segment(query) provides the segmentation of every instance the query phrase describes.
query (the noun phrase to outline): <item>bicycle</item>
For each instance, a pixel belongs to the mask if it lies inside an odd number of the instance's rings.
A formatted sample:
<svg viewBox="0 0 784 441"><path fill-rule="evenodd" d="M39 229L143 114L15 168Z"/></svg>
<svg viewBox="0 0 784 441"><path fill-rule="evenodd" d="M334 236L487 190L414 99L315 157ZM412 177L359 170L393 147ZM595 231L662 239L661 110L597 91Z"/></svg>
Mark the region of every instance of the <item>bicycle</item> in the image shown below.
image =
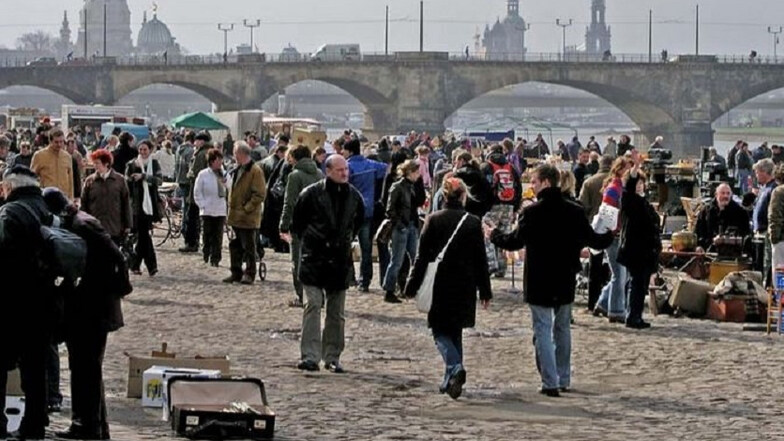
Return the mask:
<svg viewBox="0 0 784 441"><path fill-rule="evenodd" d="M177 188L176 184L161 187L159 191L160 207L162 208L161 219L159 223L154 224L151 234L156 247L160 247L170 239L176 239L181 236L182 216L182 199L178 198L173 195Z"/></svg>

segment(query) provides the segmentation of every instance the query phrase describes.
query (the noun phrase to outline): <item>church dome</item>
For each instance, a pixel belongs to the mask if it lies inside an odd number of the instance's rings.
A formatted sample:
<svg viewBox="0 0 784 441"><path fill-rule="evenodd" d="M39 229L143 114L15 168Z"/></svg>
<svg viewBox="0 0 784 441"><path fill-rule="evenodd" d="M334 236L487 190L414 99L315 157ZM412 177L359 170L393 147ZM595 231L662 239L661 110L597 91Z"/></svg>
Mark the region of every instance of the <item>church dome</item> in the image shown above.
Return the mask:
<svg viewBox="0 0 784 441"><path fill-rule="evenodd" d="M168 26L157 18L157 15L154 15L152 20L147 21L145 20L139 33L137 42L138 52L146 54L154 54L166 51L174 46L174 40Z"/></svg>

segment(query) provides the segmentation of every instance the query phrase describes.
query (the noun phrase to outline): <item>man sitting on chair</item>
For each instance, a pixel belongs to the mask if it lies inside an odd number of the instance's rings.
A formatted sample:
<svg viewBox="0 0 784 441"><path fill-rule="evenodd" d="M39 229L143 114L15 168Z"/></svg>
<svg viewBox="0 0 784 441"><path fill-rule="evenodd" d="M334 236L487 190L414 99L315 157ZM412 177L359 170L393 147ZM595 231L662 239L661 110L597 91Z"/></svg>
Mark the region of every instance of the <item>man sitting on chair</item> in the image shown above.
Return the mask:
<svg viewBox="0 0 784 441"><path fill-rule="evenodd" d="M720 234L734 231L737 236L744 237L750 235L750 221L748 213L736 202L732 198L732 192L729 184L723 183L717 187L714 199L699 212L695 229L698 241L698 251L703 251L712 246L715 237Z"/></svg>

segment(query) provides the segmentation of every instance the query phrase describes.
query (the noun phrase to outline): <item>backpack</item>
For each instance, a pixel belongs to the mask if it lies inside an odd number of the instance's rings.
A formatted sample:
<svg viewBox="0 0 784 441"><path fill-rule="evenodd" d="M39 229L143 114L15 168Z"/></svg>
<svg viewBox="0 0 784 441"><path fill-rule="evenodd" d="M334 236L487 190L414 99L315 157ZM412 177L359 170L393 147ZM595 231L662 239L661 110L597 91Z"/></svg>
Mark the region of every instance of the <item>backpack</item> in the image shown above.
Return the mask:
<svg viewBox="0 0 784 441"><path fill-rule="evenodd" d="M61 219L53 215L51 226L38 222L42 241L42 248L39 256L41 268L46 275L64 279L77 284L79 280L86 272L87 250L86 242L77 235L61 227ZM38 219L33 209L24 203L19 203L34 219Z"/></svg>
<svg viewBox="0 0 784 441"><path fill-rule="evenodd" d="M499 202L510 203L514 201L515 197L514 173L511 165L508 163L502 166L491 162L490 163L493 173L493 188Z"/></svg>

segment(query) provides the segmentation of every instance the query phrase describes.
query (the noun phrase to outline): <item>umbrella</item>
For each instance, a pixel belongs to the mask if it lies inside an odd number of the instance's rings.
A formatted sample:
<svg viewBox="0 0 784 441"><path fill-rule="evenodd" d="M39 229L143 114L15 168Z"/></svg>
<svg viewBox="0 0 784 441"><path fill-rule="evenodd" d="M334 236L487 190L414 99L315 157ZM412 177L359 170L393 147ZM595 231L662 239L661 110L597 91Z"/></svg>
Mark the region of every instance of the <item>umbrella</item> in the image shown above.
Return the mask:
<svg viewBox="0 0 784 441"><path fill-rule="evenodd" d="M171 123L174 128L179 128L183 127L187 128L207 130L217 130L228 129L228 127L213 117L202 112L191 113L186 114L174 119Z"/></svg>

